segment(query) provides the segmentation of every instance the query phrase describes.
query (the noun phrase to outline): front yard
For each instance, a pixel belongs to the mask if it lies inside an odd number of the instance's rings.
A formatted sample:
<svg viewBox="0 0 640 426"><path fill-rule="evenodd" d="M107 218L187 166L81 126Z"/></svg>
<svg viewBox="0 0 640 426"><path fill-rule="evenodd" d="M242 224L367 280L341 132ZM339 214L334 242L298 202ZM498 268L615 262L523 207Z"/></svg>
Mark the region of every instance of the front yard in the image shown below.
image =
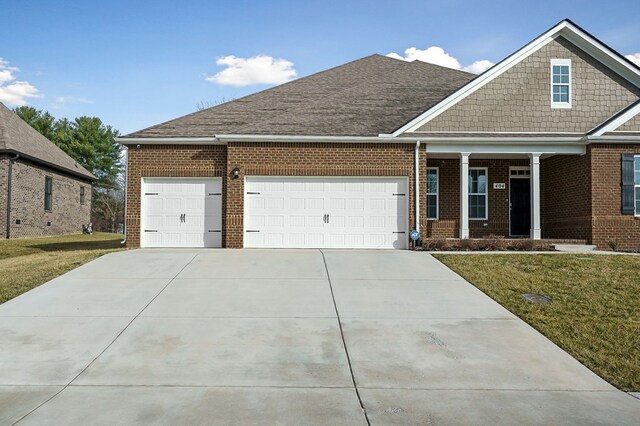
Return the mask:
<svg viewBox="0 0 640 426"><path fill-rule="evenodd" d="M513 313L531 325L600 376L621 390L640 391L640 256L608 255L587 255L553 254L467 255L435 254L434 256ZM522 293L534 293L549 296L553 301L549 304L531 303L522 297Z"/></svg>
<svg viewBox="0 0 640 426"><path fill-rule="evenodd" d="M27 239L0 240L0 304L104 254L115 251L120 250L120 242L124 236L120 234L96 233L92 235L75 235Z"/></svg>

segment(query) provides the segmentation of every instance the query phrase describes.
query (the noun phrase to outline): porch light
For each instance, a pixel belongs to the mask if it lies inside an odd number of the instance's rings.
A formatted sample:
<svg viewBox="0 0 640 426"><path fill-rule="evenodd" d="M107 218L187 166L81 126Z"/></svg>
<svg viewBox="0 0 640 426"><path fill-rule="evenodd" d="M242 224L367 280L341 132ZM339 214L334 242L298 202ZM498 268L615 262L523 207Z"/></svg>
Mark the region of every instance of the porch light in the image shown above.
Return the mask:
<svg viewBox="0 0 640 426"><path fill-rule="evenodd" d="M240 172L240 170L238 166L235 166L232 171L232 177L235 179L239 178Z"/></svg>

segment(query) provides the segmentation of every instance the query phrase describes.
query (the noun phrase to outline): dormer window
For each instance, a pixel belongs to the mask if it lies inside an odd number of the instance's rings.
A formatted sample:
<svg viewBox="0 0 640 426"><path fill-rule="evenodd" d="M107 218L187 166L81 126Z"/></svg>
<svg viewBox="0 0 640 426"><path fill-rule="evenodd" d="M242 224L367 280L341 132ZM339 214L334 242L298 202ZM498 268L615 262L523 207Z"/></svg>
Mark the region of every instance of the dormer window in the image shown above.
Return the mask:
<svg viewBox="0 0 640 426"><path fill-rule="evenodd" d="M551 59L551 108L571 108L571 102L572 98L571 89L571 59Z"/></svg>

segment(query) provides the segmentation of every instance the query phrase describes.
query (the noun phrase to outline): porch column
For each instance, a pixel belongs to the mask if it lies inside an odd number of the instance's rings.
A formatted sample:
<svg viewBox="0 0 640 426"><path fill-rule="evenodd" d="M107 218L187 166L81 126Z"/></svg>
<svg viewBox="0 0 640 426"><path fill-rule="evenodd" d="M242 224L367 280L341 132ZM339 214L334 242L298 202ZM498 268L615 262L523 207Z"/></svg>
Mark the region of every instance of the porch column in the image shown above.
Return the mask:
<svg viewBox="0 0 640 426"><path fill-rule="evenodd" d="M460 174L461 172L460 181L461 184L460 191L461 198L460 203L460 239L469 239L469 209L468 205L469 197L468 187L469 171L469 157L470 153L466 152L462 152L460 155Z"/></svg>
<svg viewBox="0 0 640 426"><path fill-rule="evenodd" d="M540 157L541 153L530 153L530 168L531 200L531 224L530 237L535 240L541 239L540 208Z"/></svg>

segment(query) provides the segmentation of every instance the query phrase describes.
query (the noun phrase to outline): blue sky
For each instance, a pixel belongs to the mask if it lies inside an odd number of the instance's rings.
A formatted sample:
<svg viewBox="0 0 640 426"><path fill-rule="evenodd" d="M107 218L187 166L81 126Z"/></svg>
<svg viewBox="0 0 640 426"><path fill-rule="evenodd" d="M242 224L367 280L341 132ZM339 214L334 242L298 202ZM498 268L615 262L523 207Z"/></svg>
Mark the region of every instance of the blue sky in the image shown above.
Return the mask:
<svg viewBox="0 0 640 426"><path fill-rule="evenodd" d="M57 117L98 116L125 134L196 110L198 103L232 99L270 87L275 82L308 75L370 54L395 52L404 57L406 49L415 47L414 56L435 54L464 68L478 61L497 62L564 18L568 17L622 54L640 53L640 4L637 0L619 1L461 1L453 0L335 1L331 0L281 1L131 1L69 2L0 0L0 96L4 90L15 104L22 102L48 110ZM446 54L438 50L423 51L432 46L440 47ZM7 87L20 82L8 95ZM259 61L245 59L263 56Z"/></svg>

